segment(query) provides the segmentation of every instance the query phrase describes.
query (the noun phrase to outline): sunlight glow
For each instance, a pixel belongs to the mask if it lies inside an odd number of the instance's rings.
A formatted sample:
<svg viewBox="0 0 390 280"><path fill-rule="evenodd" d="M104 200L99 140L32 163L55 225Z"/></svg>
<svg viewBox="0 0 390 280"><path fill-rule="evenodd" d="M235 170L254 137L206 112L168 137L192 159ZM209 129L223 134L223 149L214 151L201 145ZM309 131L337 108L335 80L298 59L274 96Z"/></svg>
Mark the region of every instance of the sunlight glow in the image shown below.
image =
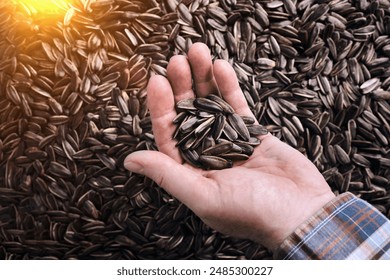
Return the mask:
<svg viewBox="0 0 390 280"><path fill-rule="evenodd" d="M20 5L27 13L31 15L38 14L49 14L47 15L54 14L58 14L62 13L68 9L70 5L70 0L12 0L15 4Z"/></svg>

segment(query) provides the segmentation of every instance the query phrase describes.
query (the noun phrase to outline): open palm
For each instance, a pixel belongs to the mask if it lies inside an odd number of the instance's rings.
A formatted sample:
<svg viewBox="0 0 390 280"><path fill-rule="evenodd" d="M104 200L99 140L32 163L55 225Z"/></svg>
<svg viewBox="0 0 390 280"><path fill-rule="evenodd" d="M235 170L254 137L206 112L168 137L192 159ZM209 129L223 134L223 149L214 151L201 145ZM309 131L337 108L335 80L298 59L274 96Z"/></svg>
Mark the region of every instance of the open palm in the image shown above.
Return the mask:
<svg viewBox="0 0 390 280"><path fill-rule="evenodd" d="M193 88L195 88L197 97L220 93L239 115L253 116L240 88L234 71L228 62L221 60L216 60L213 65L207 45L196 43L189 49L188 57L177 55L170 60L167 71L167 78L158 75L151 77L148 86L148 106L150 111L156 142L160 152L146 151L135 152L126 158L125 167L134 172L143 174L153 179L156 183L189 207L208 225L221 232L235 236L254 240L273 250L299 225L334 197L324 178L310 161L296 150L269 134L260 137L261 143L247 161L234 164L232 168L215 171L204 171L184 163L172 137L175 127L172 121L176 117L175 105L179 100L196 97Z"/></svg>

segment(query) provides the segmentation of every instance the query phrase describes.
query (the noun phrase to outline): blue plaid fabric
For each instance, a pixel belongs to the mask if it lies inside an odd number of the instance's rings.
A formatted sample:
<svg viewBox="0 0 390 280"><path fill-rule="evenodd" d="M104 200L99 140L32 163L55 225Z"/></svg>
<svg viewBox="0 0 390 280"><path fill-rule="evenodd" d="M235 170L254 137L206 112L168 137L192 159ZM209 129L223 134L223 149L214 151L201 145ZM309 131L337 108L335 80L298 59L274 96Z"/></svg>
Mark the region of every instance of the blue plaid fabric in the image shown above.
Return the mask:
<svg viewBox="0 0 390 280"><path fill-rule="evenodd" d="M275 253L275 259L298 259L302 260L317 259L337 260L346 259L390 259L390 221L373 206L350 193L345 193L340 195L330 202L312 217L294 231L281 245Z"/></svg>

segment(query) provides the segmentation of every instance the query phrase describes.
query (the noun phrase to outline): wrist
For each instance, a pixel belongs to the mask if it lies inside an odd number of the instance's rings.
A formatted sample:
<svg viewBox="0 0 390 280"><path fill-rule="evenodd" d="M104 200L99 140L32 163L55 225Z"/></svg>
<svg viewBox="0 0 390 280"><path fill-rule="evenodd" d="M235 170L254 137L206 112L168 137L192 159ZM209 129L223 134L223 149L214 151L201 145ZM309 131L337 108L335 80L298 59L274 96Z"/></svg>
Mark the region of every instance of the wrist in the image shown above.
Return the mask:
<svg viewBox="0 0 390 280"><path fill-rule="evenodd" d="M292 234L300 225L304 223L313 216L319 211L327 204L335 198L334 193L330 191L318 196L311 198L307 198L306 202L302 202L300 207L298 211L291 211L295 213L292 215L288 215L287 219L284 219L284 223L281 223L279 227L276 227L274 231L271 235L271 237L267 247L273 252L275 252L286 238Z"/></svg>

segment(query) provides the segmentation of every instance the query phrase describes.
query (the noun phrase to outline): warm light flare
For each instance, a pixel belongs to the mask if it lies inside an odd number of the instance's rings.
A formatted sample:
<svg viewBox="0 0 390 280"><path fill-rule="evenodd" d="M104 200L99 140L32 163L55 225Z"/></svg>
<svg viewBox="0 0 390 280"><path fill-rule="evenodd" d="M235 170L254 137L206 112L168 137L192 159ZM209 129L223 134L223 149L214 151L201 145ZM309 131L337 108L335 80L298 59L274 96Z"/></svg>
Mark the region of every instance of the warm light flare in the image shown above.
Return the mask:
<svg viewBox="0 0 390 280"><path fill-rule="evenodd" d="M71 0L12 0L15 4L19 5L27 12L32 15L33 14L56 14L61 13L69 8Z"/></svg>

